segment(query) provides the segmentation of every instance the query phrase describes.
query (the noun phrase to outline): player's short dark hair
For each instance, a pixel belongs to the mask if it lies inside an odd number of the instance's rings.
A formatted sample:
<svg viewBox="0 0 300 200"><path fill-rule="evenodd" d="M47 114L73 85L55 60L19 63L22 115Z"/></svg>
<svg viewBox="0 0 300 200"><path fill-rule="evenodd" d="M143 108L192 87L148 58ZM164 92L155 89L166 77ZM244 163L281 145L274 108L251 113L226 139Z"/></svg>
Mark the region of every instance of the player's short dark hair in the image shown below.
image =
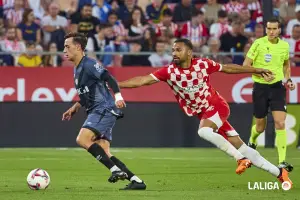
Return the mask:
<svg viewBox="0 0 300 200"><path fill-rule="evenodd" d="M228 16L227 12L223 10L219 10L218 13L218 18L226 18Z"/></svg>
<svg viewBox="0 0 300 200"><path fill-rule="evenodd" d="M116 15L118 18L118 13L116 11L112 10L108 12L108 17L112 15Z"/></svg>
<svg viewBox="0 0 300 200"><path fill-rule="evenodd" d="M191 41L185 38L179 38L181 39L177 39L174 43L180 43L181 42L185 44L188 48L192 50L193 49L193 45Z"/></svg>
<svg viewBox="0 0 300 200"><path fill-rule="evenodd" d="M293 27L293 29L296 28L300 27L300 24L295 24Z"/></svg>
<svg viewBox="0 0 300 200"><path fill-rule="evenodd" d="M93 5L89 3L87 3L83 5L82 8L83 9L85 7L93 7Z"/></svg>
<svg viewBox="0 0 300 200"><path fill-rule="evenodd" d="M85 34L77 32L72 32L68 33L64 38L66 38L64 39L73 38L73 43L81 44L80 45L82 50L84 51L86 47L87 43L87 38Z"/></svg>
<svg viewBox="0 0 300 200"><path fill-rule="evenodd" d="M268 19L266 23L278 23L278 28L280 28L281 24L280 20L276 17L271 17L273 18Z"/></svg>
<svg viewBox="0 0 300 200"><path fill-rule="evenodd" d="M111 28L113 27L113 25L109 23L101 23L100 25L100 29Z"/></svg>
<svg viewBox="0 0 300 200"><path fill-rule="evenodd" d="M204 14L201 10L195 9L192 10L192 15L190 16L195 17L197 17L199 15L203 15Z"/></svg>
<svg viewBox="0 0 300 200"><path fill-rule="evenodd" d="M25 44L25 45L27 48L33 46L33 45L36 46L36 43L33 41L27 41Z"/></svg>
<svg viewBox="0 0 300 200"><path fill-rule="evenodd" d="M173 16L173 13L171 9L168 8L164 10L162 14L164 16Z"/></svg>

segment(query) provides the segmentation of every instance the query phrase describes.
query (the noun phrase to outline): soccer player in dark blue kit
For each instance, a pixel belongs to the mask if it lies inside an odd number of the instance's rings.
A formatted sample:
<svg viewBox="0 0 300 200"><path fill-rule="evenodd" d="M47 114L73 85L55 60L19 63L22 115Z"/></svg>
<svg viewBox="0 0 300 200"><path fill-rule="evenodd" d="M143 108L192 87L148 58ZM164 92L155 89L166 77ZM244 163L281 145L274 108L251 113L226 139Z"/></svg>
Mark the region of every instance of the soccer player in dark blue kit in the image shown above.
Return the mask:
<svg viewBox="0 0 300 200"><path fill-rule="evenodd" d="M142 190L146 189L145 183L128 169L124 163L110 153L110 143L112 139L112 129L114 126L117 119L123 117L123 115L119 108L125 108L125 103L120 92L119 86L113 76L100 64L95 60L84 55L84 50L87 43L87 37L81 33L70 33L65 36L64 51L66 58L75 64L74 75L74 81L76 89L80 98L80 101L76 103L68 110L63 115L62 120L70 120L75 113L82 107L85 107L88 115L86 120L83 125L76 140L77 144L85 149L112 172L108 180L109 182L113 183L122 180L127 179L132 182L124 188L126 190ZM113 98L106 84L111 88L114 93L115 99Z"/></svg>

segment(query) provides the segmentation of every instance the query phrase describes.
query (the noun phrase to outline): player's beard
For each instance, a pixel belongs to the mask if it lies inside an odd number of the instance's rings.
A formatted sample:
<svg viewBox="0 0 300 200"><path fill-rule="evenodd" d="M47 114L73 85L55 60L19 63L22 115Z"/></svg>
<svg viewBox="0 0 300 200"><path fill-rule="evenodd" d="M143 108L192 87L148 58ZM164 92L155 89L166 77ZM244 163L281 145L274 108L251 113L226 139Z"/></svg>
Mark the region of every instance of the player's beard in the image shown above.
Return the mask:
<svg viewBox="0 0 300 200"><path fill-rule="evenodd" d="M173 57L173 63L174 63L179 66L182 64L182 60L178 57L177 56L175 60Z"/></svg>

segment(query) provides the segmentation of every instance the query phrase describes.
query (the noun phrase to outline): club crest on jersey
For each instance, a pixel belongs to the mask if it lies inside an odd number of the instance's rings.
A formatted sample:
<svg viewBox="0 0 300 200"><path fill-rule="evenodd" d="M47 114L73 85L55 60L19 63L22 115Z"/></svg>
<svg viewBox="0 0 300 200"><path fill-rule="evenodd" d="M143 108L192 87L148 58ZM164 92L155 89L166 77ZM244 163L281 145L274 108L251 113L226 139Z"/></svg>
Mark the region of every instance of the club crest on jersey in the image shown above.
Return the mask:
<svg viewBox="0 0 300 200"><path fill-rule="evenodd" d="M103 66L98 63L97 62L94 66L98 72L102 72L101 71L103 68Z"/></svg>
<svg viewBox="0 0 300 200"><path fill-rule="evenodd" d="M265 54L265 62L270 62L272 58L272 55L270 54Z"/></svg>

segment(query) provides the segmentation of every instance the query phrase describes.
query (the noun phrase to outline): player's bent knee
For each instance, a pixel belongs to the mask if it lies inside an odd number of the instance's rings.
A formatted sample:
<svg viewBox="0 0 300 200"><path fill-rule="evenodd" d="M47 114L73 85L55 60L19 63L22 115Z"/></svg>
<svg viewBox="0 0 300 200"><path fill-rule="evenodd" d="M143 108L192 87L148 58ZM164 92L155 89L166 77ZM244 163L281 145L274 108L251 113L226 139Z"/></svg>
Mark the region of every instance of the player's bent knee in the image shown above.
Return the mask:
<svg viewBox="0 0 300 200"><path fill-rule="evenodd" d="M213 129L209 127L203 127L198 129L198 135L202 138L206 138L204 137L208 134L211 134L213 131Z"/></svg>
<svg viewBox="0 0 300 200"><path fill-rule="evenodd" d="M80 136L78 136L77 135L76 142L79 146L83 147L84 144Z"/></svg>
<svg viewBox="0 0 300 200"><path fill-rule="evenodd" d="M90 132L82 129L76 139L76 143L80 146L86 149L87 149L94 143L93 140L93 133L88 133Z"/></svg>

